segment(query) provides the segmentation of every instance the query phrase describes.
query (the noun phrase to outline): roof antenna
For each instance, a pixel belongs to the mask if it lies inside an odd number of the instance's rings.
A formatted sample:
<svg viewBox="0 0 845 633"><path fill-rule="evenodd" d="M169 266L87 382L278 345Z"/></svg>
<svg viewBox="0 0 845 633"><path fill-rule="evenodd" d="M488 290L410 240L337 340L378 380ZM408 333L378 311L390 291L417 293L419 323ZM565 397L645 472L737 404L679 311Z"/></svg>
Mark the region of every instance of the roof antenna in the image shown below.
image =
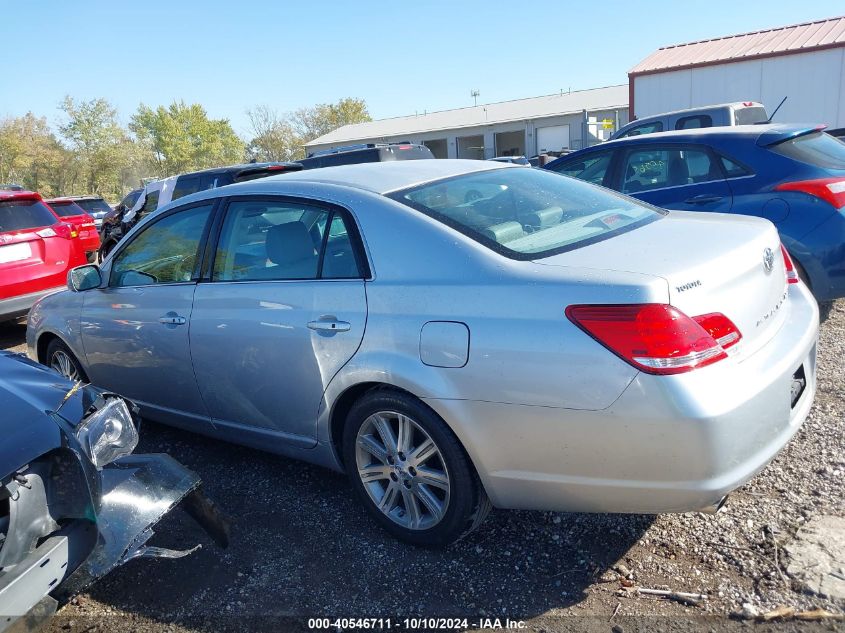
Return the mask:
<svg viewBox="0 0 845 633"><path fill-rule="evenodd" d="M785 96L778 106L775 109L769 117L765 124L767 124L771 123L775 115L787 99L789 97Z"/></svg>

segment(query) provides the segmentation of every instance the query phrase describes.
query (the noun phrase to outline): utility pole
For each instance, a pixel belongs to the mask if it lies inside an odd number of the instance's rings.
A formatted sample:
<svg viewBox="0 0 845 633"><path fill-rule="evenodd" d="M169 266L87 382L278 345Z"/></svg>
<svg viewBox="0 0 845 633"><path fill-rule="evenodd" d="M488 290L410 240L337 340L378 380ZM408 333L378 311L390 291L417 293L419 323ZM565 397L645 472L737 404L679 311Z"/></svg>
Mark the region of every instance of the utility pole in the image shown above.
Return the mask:
<svg viewBox="0 0 845 633"><path fill-rule="evenodd" d="M480 92L478 89L475 89L471 90L471 96L474 100L474 106L477 106L477 98L480 94Z"/></svg>

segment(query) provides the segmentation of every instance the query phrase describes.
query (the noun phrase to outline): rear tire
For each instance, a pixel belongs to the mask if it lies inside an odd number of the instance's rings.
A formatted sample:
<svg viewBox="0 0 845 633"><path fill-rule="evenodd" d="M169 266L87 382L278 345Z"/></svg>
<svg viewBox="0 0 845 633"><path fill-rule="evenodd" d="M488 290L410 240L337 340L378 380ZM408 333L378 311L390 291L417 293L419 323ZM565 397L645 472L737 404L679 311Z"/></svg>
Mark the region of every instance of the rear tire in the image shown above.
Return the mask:
<svg viewBox="0 0 845 633"><path fill-rule="evenodd" d="M80 363L73 353L65 343L57 338L50 341L47 347L44 364L69 380L74 381L89 382L86 374Z"/></svg>
<svg viewBox="0 0 845 633"><path fill-rule="evenodd" d="M405 393L385 388L378 388L368 392L354 404L347 417L343 435L343 456L347 472L356 495L377 522L394 537L412 545L427 547L443 547L458 540L478 527L491 509L491 504L475 471L458 439L441 418L420 401Z"/></svg>

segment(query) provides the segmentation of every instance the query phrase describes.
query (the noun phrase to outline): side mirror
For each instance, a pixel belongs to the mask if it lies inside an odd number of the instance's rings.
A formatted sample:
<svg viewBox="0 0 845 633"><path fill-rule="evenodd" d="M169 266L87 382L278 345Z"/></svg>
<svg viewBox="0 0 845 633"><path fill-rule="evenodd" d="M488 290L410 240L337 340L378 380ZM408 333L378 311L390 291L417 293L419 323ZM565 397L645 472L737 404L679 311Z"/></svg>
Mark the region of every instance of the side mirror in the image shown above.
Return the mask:
<svg viewBox="0 0 845 633"><path fill-rule="evenodd" d="M67 283L68 288L74 292L80 292L99 287L102 282L100 271L97 265L90 264L77 267L68 272Z"/></svg>

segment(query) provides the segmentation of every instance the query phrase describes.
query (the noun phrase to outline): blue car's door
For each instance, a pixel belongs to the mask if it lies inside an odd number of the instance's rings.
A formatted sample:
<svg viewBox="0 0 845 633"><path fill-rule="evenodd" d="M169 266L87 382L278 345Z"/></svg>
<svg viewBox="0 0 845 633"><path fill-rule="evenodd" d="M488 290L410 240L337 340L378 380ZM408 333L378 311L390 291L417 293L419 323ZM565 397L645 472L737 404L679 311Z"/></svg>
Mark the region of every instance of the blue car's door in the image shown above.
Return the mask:
<svg viewBox="0 0 845 633"><path fill-rule="evenodd" d="M702 146L675 145L662 145L639 143L621 151L618 173L618 180L614 187L624 193L663 208L678 210L696 211L729 212L732 206L732 193L727 183L718 157Z"/></svg>
<svg viewBox="0 0 845 633"><path fill-rule="evenodd" d="M89 377L94 384L138 401L145 413L155 409L154 419L177 423L181 416L196 417L201 425L208 417L191 364L188 333L198 272L198 256L213 205L207 203L183 208L167 214L144 228L116 253L110 266L108 287L85 291L80 326Z"/></svg>
<svg viewBox="0 0 845 633"><path fill-rule="evenodd" d="M194 368L205 403L219 432L231 434L242 443L270 447L275 442L306 448L316 444L316 421L324 390L333 377L355 353L363 337L367 314L364 276L366 265L349 215L338 209L316 203L264 196L231 199L226 209L209 280L197 286L191 322L190 343Z"/></svg>

